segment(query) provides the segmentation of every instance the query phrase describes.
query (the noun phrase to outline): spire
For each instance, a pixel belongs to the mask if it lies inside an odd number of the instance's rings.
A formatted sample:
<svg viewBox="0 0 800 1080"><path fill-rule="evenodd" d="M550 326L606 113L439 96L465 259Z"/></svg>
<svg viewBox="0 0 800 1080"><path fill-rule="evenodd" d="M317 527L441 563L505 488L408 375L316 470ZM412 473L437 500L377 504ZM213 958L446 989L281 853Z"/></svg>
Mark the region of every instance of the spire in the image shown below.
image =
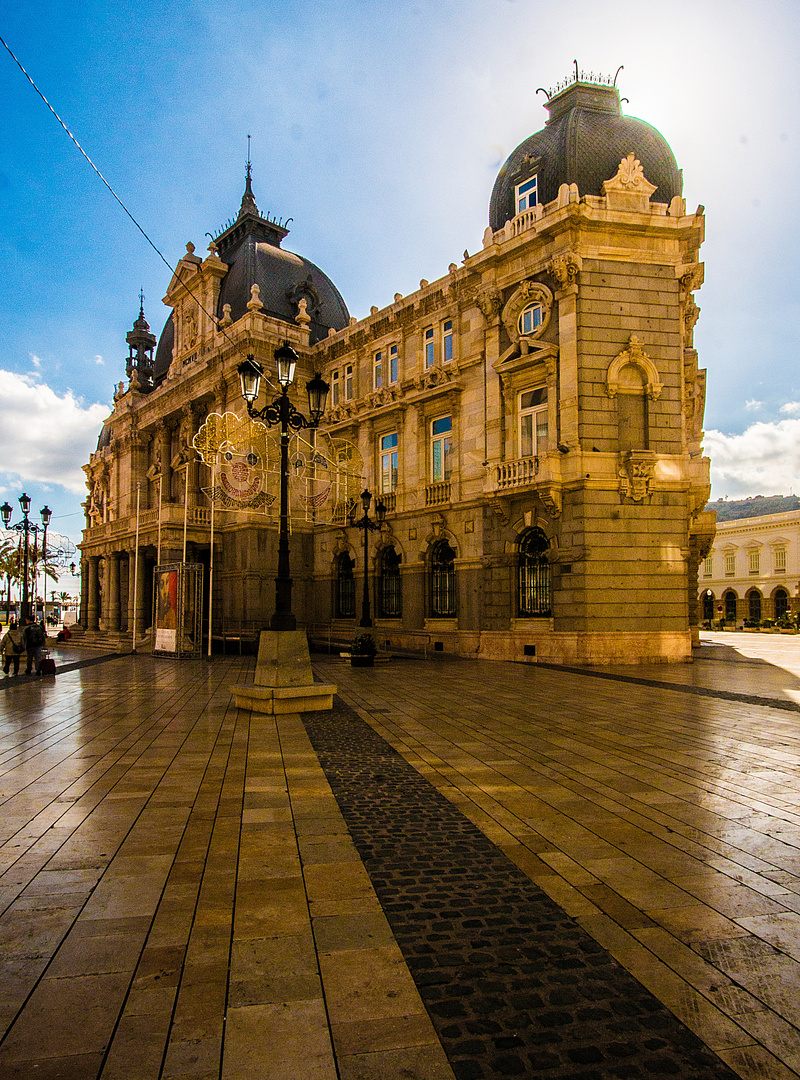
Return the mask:
<svg viewBox="0 0 800 1080"><path fill-rule="evenodd" d="M251 179L250 140L250 135L248 135L248 155L246 165L246 184L237 220L241 218L245 213L251 212L260 216L252 191Z"/></svg>

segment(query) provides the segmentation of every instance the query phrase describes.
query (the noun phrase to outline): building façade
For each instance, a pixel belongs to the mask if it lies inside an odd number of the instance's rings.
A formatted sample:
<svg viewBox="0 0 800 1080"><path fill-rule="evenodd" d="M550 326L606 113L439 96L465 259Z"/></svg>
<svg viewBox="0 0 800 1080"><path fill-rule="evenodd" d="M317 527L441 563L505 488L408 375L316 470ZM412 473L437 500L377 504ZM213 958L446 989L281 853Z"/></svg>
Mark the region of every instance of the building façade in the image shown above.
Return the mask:
<svg viewBox="0 0 800 1080"><path fill-rule="evenodd" d="M202 260L188 244L164 298L172 312L157 342L141 310L128 339L127 381L120 384L87 472L86 528L82 545L82 622L90 634L125 635L152 622L153 569L158 562L200 562L208 580L212 477L191 444L210 414L230 412L245 417L236 366L250 353L271 372L275 350L287 340L300 357L294 392L319 371L332 388L319 436L354 448L358 480L387 506L386 525L370 537L366 571L378 644L485 658L582 663L688 661L698 618L698 568L714 540L714 515L703 511L709 495L709 463L701 451L706 378L693 347L694 292L702 283L703 209L687 215L680 172L665 139L645 122L623 115L616 87L580 78L548 95L548 124L514 150L496 178L482 250L450 266L448 274L360 320L351 319L338 290L318 267L281 247L288 230L258 211L248 177L239 215L213 240ZM292 515L294 613L312 635L346 641L356 626L364 575L363 537L341 510L329 516ZM216 517L213 565L212 636L246 633L267 624L274 601L278 517L268 505L255 513L234 502Z"/></svg>

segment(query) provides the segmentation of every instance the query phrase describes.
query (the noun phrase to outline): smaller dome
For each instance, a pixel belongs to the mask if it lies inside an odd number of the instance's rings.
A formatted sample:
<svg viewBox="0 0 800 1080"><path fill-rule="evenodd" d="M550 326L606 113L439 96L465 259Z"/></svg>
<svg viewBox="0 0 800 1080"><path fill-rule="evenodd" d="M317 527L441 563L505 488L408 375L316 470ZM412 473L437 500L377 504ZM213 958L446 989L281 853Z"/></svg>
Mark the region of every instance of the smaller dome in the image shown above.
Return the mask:
<svg viewBox="0 0 800 1080"><path fill-rule="evenodd" d="M517 214L517 186L536 176L536 201L543 205L556 199L561 184L576 184L580 195L603 195L602 184L616 175L621 161L632 152L641 163L645 177L657 187L651 197L652 202L668 203L682 191L682 178L669 145L657 130L642 120L622 115L617 87L577 80L550 98L546 105L550 115L544 129L532 135L513 151L498 173L490 201L490 226L496 231Z"/></svg>
<svg viewBox="0 0 800 1080"><path fill-rule="evenodd" d="M283 224L261 215L254 200L248 166L246 186L238 216L232 224L215 238L219 257L229 268L221 284L216 316L222 319L225 305L230 305L230 316L234 322L246 314L252 285L258 285L263 314L294 325L300 299L305 299L310 320L310 340L312 344L327 336L329 329L340 330L349 324L349 313L341 294L327 275L312 262L279 246L289 231ZM155 363L155 379L163 378L170 366L174 344L174 324L171 314L159 339Z"/></svg>

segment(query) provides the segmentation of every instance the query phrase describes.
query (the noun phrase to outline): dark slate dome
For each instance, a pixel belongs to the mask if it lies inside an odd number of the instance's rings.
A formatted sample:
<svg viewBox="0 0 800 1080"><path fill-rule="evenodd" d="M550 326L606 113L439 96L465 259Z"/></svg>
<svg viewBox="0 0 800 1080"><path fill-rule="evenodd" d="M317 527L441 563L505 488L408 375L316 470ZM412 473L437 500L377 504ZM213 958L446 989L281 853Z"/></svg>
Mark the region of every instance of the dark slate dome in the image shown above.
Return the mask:
<svg viewBox="0 0 800 1080"><path fill-rule="evenodd" d="M682 177L668 143L656 129L639 119L622 115L619 94L614 86L576 81L550 97L545 107L551 113L544 129L531 136L513 151L499 172L490 200L490 225L495 231L516 215L515 187L536 174L538 182L538 203L545 204L555 199L561 184L577 184L580 195L603 195L602 183L616 175L621 160L633 152L642 165L645 177L656 186L651 202L668 203L682 192Z"/></svg>
<svg viewBox="0 0 800 1080"><path fill-rule="evenodd" d="M340 330L349 324L349 313L341 294L327 275L309 260L283 249L280 245L289 230L279 223L259 213L252 192L248 165L246 187L239 213L234 222L215 238L219 256L230 268L222 280L216 317L222 319L225 305L229 303L231 320L236 321L246 313L253 283L259 286L263 314L295 325L299 299L305 298L310 319L310 340L312 344L327 336L330 329ZM155 379L162 378L171 364L174 341L174 325L171 315L162 332L156 353Z"/></svg>

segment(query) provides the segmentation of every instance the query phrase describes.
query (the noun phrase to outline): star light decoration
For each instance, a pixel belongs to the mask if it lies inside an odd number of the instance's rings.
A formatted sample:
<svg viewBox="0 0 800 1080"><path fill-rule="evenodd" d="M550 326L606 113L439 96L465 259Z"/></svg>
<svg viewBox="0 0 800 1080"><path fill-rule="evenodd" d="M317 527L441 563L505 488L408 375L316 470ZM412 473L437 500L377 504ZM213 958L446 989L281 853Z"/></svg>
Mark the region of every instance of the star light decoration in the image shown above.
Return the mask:
<svg viewBox="0 0 800 1080"><path fill-rule="evenodd" d="M201 459L212 470L213 485L202 490L216 505L226 509L272 512L278 501L280 482L280 447L261 421L227 412L210 414L191 442ZM363 480L363 458L355 445L348 441L312 429L292 435L289 449L290 512L302 520L318 523L345 523L348 512L359 498Z"/></svg>

